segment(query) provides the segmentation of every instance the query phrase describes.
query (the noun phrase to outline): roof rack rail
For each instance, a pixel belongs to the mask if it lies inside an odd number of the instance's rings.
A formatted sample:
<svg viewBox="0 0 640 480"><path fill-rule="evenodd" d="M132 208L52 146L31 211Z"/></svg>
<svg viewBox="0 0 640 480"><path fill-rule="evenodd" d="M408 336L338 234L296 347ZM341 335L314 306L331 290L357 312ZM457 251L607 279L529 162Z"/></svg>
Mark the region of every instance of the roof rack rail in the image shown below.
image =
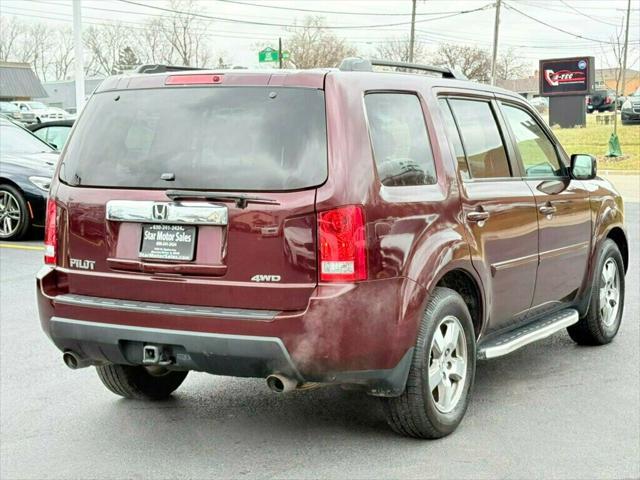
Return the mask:
<svg viewBox="0 0 640 480"><path fill-rule="evenodd" d="M417 70L440 74L444 78L449 78L463 80L467 80L466 76L452 69L445 67L440 67L428 65L411 63L372 59L365 59L357 57L350 57L344 59L338 68L343 71L373 71L373 66L380 66L400 68L411 70Z"/></svg>
<svg viewBox="0 0 640 480"><path fill-rule="evenodd" d="M135 71L137 73L161 73L177 71L203 70L203 68L187 66L170 65L156 64L146 64L138 67Z"/></svg>

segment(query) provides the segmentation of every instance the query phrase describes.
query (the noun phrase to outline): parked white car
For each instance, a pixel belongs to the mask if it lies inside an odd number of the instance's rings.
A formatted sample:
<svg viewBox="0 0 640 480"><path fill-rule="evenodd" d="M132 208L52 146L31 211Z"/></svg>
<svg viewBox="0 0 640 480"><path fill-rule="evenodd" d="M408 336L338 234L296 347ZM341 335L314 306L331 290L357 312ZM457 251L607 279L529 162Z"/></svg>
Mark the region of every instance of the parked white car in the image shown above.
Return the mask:
<svg viewBox="0 0 640 480"><path fill-rule="evenodd" d="M37 124L44 121L61 120L67 118L67 113L61 109L53 107L49 107L42 102L32 101L18 101L13 103L19 108L21 112L30 113L34 113Z"/></svg>

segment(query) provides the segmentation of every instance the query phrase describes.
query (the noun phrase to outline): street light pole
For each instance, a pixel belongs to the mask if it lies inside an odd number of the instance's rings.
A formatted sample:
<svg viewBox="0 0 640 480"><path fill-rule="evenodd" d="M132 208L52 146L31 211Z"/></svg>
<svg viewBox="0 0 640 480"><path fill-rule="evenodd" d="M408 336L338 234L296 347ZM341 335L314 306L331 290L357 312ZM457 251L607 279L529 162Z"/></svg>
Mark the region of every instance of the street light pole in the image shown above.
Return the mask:
<svg viewBox="0 0 640 480"><path fill-rule="evenodd" d="M79 113L84 105L85 95L84 68L83 54L82 35L81 6L81 0L73 0L73 31L75 63L75 85L76 107L76 112Z"/></svg>
<svg viewBox="0 0 640 480"><path fill-rule="evenodd" d="M491 85L495 85L496 75L496 68L498 47L499 25L500 10L501 4L501 0L496 0L495 9L496 7L494 26L493 50L492 54L491 71Z"/></svg>

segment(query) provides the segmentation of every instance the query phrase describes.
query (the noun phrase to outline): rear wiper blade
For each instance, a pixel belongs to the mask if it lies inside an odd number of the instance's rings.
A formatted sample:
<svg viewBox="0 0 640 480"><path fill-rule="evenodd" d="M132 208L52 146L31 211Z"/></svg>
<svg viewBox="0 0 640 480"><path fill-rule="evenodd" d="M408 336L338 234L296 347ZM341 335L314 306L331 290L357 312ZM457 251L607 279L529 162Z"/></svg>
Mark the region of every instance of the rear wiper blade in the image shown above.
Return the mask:
<svg viewBox="0 0 640 480"><path fill-rule="evenodd" d="M273 199L226 192L196 191L195 190L167 190L165 193L171 200L197 199L201 199L219 201L234 201L237 207L242 209L246 208L249 203L267 204L274 205L279 205L279 202Z"/></svg>

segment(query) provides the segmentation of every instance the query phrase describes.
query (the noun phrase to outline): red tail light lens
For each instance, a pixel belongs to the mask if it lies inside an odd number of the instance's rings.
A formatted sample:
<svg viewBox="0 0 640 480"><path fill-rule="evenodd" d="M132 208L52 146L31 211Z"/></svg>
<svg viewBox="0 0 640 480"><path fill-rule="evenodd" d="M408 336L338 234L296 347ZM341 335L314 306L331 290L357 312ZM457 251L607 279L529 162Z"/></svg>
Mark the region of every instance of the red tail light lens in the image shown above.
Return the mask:
<svg viewBox="0 0 640 480"><path fill-rule="evenodd" d="M359 206L346 206L320 213L318 219L318 231L320 266L320 281L348 282L367 279L367 273L365 227L363 208Z"/></svg>
<svg viewBox="0 0 640 480"><path fill-rule="evenodd" d="M49 264L53 265L57 264L57 207L55 201L50 198L47 203L45 230L45 239L44 237L45 249L44 260L45 264Z"/></svg>
<svg viewBox="0 0 640 480"><path fill-rule="evenodd" d="M612 101L611 97L607 96L605 100L605 104L610 104Z"/></svg>
<svg viewBox="0 0 640 480"><path fill-rule="evenodd" d="M209 84L213 84L222 83L223 79L223 74L188 74L186 75L172 75L167 77L165 81L165 85L188 85Z"/></svg>

